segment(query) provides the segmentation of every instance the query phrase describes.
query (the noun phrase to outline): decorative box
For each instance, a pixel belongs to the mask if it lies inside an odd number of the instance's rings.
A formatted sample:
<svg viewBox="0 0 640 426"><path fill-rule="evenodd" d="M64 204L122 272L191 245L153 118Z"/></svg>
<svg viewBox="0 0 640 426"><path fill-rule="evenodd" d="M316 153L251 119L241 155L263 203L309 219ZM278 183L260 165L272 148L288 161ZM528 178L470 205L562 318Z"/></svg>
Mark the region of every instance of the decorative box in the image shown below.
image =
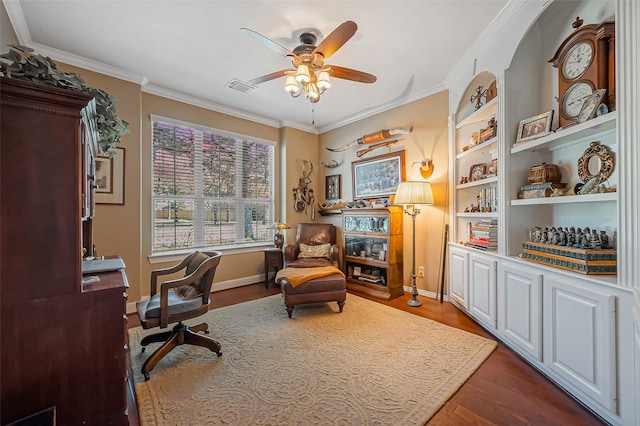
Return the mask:
<svg viewBox="0 0 640 426"><path fill-rule="evenodd" d="M528 181L531 183L536 183L551 182L555 183L560 182L561 178L561 173L559 167L555 164L549 164L543 163L536 166L531 167L528 177Z"/></svg>
<svg viewBox="0 0 640 426"><path fill-rule="evenodd" d="M523 243L522 258L529 261L547 265L583 274L606 275L617 275L617 251L613 249L603 249L599 250L591 249L584 249L562 246L531 242Z"/></svg>

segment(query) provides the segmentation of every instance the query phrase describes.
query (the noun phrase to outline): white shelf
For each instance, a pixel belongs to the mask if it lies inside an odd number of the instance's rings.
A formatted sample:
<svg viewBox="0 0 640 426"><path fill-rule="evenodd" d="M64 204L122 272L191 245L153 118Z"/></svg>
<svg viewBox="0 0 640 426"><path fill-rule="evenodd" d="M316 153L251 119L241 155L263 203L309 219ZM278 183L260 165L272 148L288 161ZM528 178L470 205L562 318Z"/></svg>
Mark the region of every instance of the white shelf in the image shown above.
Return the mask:
<svg viewBox="0 0 640 426"><path fill-rule="evenodd" d="M492 177L462 184L457 185L455 189L462 189L481 186L487 185L492 183L496 183L498 181L498 177L496 176Z"/></svg>
<svg viewBox="0 0 640 426"><path fill-rule="evenodd" d="M498 213L496 212L459 212L461 213L456 213L456 216L460 218L498 218Z"/></svg>
<svg viewBox="0 0 640 426"><path fill-rule="evenodd" d="M609 193L588 194L582 195L563 196L528 199L519 199L511 200L511 206L537 205L562 204L592 202L614 202L618 200L617 192L611 192Z"/></svg>
<svg viewBox="0 0 640 426"><path fill-rule="evenodd" d="M549 135L520 144L511 148L511 154L515 154L521 152L546 151L550 151L575 144L582 143L587 139L595 138L599 135L616 130L617 112L615 111L610 113L600 116L580 124L575 125L566 129L558 131Z"/></svg>
<svg viewBox="0 0 640 426"><path fill-rule="evenodd" d="M496 97L488 102L479 109L471 114L466 118L462 120L456 125L456 129L460 129L460 128L470 124L482 121L487 120L491 117L497 115L497 110L498 102L497 104L498 97Z"/></svg>
<svg viewBox="0 0 640 426"><path fill-rule="evenodd" d="M456 155L456 159L460 159L465 157L468 155L481 151L489 149L490 152L497 149L498 136L490 139L483 143L481 143L465 151L461 152Z"/></svg>

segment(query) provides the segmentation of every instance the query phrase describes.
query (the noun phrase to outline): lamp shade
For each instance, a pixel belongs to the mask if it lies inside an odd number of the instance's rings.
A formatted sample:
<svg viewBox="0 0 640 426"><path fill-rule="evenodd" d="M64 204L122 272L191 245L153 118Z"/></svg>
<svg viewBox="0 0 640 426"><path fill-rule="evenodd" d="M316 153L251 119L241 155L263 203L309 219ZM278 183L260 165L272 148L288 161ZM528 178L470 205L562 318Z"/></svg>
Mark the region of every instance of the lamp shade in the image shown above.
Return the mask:
<svg viewBox="0 0 640 426"><path fill-rule="evenodd" d="M394 204L399 205L434 205L434 200L430 184L428 182L416 181L399 182L395 195Z"/></svg>

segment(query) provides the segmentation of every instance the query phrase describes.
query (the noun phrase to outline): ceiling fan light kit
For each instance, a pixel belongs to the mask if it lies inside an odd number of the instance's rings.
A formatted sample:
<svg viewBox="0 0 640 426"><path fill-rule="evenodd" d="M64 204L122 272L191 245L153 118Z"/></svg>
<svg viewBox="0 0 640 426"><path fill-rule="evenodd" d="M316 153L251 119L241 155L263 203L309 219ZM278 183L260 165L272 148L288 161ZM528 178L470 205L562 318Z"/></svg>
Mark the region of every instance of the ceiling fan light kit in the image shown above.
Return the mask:
<svg viewBox="0 0 640 426"><path fill-rule="evenodd" d="M244 28L240 29L247 35L278 53L291 59L294 68L276 72L250 80L248 84L259 84L280 77L286 76L284 89L293 97L297 97L304 93L306 99L313 103L318 102L322 94L331 87L331 77L366 83L372 83L376 81L376 76L356 70L334 66L325 66L324 60L332 55L354 35L358 26L352 21L346 21L325 38L317 47L315 44L317 39L315 34L308 32L301 34L299 38L301 44L291 51L254 31Z"/></svg>

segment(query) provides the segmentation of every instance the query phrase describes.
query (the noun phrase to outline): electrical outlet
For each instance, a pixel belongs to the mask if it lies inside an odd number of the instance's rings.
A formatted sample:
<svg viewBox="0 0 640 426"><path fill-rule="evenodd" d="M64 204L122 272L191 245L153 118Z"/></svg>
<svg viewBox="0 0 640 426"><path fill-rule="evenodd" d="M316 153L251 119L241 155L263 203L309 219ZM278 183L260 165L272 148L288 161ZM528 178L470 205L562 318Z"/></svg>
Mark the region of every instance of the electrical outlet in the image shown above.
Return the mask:
<svg viewBox="0 0 640 426"><path fill-rule="evenodd" d="M418 272L417 276L420 277L424 277L424 268L423 266L419 266L418 268Z"/></svg>

